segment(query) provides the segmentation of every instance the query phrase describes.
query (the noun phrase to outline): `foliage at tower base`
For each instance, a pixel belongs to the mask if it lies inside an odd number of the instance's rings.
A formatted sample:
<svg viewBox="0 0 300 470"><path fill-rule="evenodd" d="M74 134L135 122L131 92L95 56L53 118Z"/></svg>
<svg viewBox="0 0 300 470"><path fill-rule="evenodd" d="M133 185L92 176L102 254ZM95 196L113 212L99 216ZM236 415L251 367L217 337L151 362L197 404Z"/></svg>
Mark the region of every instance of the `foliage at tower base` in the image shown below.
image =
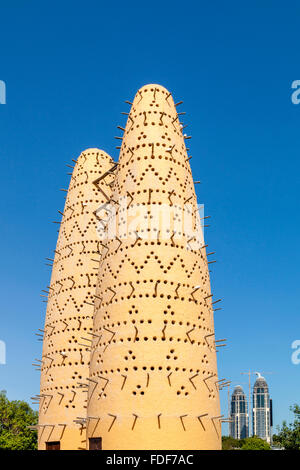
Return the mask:
<svg viewBox="0 0 300 470"><path fill-rule="evenodd" d="M33 426L37 424L37 412L33 411L25 401L9 401L6 396L6 392L2 391L0 393L0 450L33 450L37 449L37 432L29 429L29 426Z"/></svg>
<svg viewBox="0 0 300 470"><path fill-rule="evenodd" d="M289 425L284 421L281 428L279 428L279 433L273 436L274 445L275 444L282 446L286 450L300 450L300 406L296 404L289 408L294 414L294 422L289 424Z"/></svg>
<svg viewBox="0 0 300 470"><path fill-rule="evenodd" d="M241 450L269 450L271 449L269 444L264 440L256 436L252 436L254 437L250 437L243 440L244 442L241 448Z"/></svg>
<svg viewBox="0 0 300 470"><path fill-rule="evenodd" d="M235 439L229 436L222 436L222 450L270 450L270 446L267 442L260 438L256 436L251 437L243 439Z"/></svg>
<svg viewBox="0 0 300 470"><path fill-rule="evenodd" d="M230 436L222 436L222 450L239 450L241 447L243 443L243 441L238 439L236 439Z"/></svg>

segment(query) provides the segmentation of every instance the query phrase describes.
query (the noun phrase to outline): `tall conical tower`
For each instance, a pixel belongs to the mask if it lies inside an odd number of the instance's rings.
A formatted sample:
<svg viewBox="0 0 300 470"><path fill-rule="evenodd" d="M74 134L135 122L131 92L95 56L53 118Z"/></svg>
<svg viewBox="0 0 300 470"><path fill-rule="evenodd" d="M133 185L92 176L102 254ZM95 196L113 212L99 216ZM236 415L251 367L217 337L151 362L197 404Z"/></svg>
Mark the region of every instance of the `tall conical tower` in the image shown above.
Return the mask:
<svg viewBox="0 0 300 470"><path fill-rule="evenodd" d="M221 429L212 299L208 265L199 227L199 217L193 181L181 125L171 94L160 85L147 85L139 90L135 97L124 132L118 168L112 194L111 203L116 212L117 230L116 236L111 229L103 243L96 297L89 388L87 423L88 448L121 449L219 449L221 445ZM170 223L167 229L165 224L169 217Z"/></svg>
<svg viewBox="0 0 300 470"><path fill-rule="evenodd" d="M86 437L85 429L86 421L87 389L84 383L89 374L90 350L93 320L93 309L99 259L100 243L97 233L97 208L110 198L110 184L113 177L109 171L114 165L112 159L103 151L96 149L87 149L78 157L72 176L61 221L48 294L48 301L45 321L43 351L41 365L41 382L39 418L39 449L85 449Z"/></svg>

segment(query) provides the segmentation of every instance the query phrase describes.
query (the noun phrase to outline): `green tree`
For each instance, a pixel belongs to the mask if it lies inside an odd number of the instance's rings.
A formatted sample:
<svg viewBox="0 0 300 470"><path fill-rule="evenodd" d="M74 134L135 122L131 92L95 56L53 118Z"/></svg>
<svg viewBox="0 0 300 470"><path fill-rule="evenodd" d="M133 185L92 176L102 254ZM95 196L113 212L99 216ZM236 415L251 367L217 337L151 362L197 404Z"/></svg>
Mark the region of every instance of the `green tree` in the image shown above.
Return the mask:
<svg viewBox="0 0 300 470"><path fill-rule="evenodd" d="M256 436L254 436L245 439L243 444L241 448L241 450L269 450L271 449L269 444L267 442L260 438Z"/></svg>
<svg viewBox="0 0 300 470"><path fill-rule="evenodd" d="M236 439L230 436L222 436L222 450L233 450L237 449L241 447L244 441L245 440L242 440Z"/></svg>
<svg viewBox="0 0 300 470"><path fill-rule="evenodd" d="M0 393L0 449L13 450L35 450L37 447L37 432L29 429L28 426L32 426L37 424L38 417L38 413L32 410L30 406L24 401L9 401L6 396L6 392L2 391Z"/></svg>
<svg viewBox="0 0 300 470"><path fill-rule="evenodd" d="M287 425L285 420L282 425L278 430L278 434L275 436L273 438L274 443L278 444L283 447L287 450L300 450L300 406L296 404L289 408L294 413L294 422Z"/></svg>

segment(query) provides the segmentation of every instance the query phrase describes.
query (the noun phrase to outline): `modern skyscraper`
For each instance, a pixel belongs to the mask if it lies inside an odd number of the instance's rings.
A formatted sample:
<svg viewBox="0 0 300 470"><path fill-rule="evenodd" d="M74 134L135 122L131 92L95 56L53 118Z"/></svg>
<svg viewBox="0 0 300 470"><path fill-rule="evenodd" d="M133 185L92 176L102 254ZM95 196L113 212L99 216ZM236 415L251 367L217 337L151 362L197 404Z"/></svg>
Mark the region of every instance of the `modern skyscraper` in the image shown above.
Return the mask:
<svg viewBox="0 0 300 470"><path fill-rule="evenodd" d="M236 439L243 439L249 437L249 417L248 412L247 399L245 394L241 386L236 386L233 392L231 399L231 412L230 416L231 420L230 427L230 436Z"/></svg>
<svg viewBox="0 0 300 470"><path fill-rule="evenodd" d="M261 376L261 374L257 372L258 377L254 385L253 390L253 435L257 436L265 440L269 443L271 443L271 411L269 391L265 378Z"/></svg>

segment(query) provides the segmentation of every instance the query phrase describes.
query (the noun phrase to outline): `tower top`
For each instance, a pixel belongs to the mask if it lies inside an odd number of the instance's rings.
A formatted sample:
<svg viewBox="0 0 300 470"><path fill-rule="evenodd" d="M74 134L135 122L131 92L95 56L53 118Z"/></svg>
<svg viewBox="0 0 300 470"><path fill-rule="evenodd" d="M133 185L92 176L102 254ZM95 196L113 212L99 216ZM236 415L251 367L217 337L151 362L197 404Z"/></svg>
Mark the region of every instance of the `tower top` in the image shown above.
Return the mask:
<svg viewBox="0 0 300 470"><path fill-rule="evenodd" d="M255 374L256 374L258 379L264 379L264 378L259 372L255 372Z"/></svg>
<svg viewBox="0 0 300 470"><path fill-rule="evenodd" d="M264 377L258 372L256 372L257 376L258 376L254 384L254 389L263 387L267 389L268 389L268 386L266 381Z"/></svg>
<svg viewBox="0 0 300 470"><path fill-rule="evenodd" d="M245 395L243 388L239 385L235 386L235 387L233 391L233 395Z"/></svg>

